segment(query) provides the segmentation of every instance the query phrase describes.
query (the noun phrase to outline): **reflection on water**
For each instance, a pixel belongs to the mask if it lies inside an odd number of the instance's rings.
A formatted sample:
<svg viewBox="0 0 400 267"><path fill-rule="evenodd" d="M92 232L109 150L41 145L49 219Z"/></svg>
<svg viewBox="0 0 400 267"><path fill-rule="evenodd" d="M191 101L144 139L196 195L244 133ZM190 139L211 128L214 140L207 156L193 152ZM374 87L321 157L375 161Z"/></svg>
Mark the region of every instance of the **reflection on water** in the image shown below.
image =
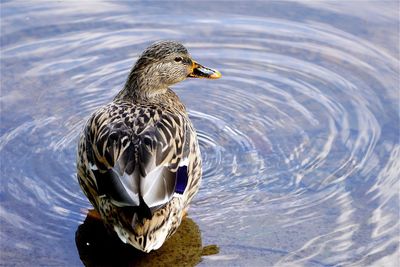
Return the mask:
<svg viewBox="0 0 400 267"><path fill-rule="evenodd" d="M183 6L173 2L159 2L155 5L144 2L84 1L78 5L68 2L39 2L16 1L1 3L1 111L0 142L1 164L0 211L0 264L23 266L82 266L79 254L84 262L107 263L111 258L93 257L91 246L75 245L75 232L78 227L79 238L92 238L100 226L86 220L80 209L90 207L75 178L75 155L78 132L91 112L111 100L121 87L137 55L151 42L161 39L173 39L183 42L196 60L222 71L224 78L213 82L189 80L176 86L175 90L186 105L198 132L204 165L203 184L190 209L191 229L198 227L204 244L217 244L221 252L200 259L200 237L197 249L188 245L183 255L192 255L196 263L205 266L289 266L399 265L399 182L400 172L399 111L399 59L398 2L385 2L384 6L372 1L359 5L356 0L348 3L318 2L237 2L233 5L214 0L212 7L189 1ZM121 261L141 260L121 247ZM100 251L107 247L99 233L94 242ZM176 245L166 246L166 250L181 246L177 235Z"/></svg>
<svg viewBox="0 0 400 267"><path fill-rule="evenodd" d="M218 248L215 246L208 246L203 249L202 245L201 236L199 228L193 220L189 218L185 218L177 232L169 239L166 242L159 250L150 252L149 254L139 251L128 245L121 243L117 236L110 236L102 222L87 216L83 224L78 227L75 238L78 251L81 259L85 266L193 266L199 263L204 254L210 255L218 253Z"/></svg>

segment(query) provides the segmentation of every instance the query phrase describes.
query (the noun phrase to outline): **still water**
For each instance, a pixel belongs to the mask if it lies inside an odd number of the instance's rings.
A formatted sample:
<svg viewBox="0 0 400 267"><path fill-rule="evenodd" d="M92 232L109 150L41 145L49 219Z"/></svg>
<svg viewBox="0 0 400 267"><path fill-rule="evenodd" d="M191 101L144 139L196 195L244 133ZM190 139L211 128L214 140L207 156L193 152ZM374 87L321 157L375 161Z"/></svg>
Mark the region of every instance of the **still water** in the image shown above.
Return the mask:
<svg viewBox="0 0 400 267"><path fill-rule="evenodd" d="M125 264L130 265L160 263L211 266L399 266L399 197L400 157L399 126L399 2L358 1L342 2L228 2L212 1L169 2L55 1L49 2L1 1L1 110L0 265L23 266L68 266ZM224 77L218 81L188 80L174 87L187 107L198 134L204 162L204 180L180 232L159 251L149 256L143 256L105 237L98 224L83 223L90 205L81 191L75 178L75 156L78 133L91 112L111 100L121 87L138 54L150 43L162 39L171 39L183 42L197 61L221 71Z"/></svg>

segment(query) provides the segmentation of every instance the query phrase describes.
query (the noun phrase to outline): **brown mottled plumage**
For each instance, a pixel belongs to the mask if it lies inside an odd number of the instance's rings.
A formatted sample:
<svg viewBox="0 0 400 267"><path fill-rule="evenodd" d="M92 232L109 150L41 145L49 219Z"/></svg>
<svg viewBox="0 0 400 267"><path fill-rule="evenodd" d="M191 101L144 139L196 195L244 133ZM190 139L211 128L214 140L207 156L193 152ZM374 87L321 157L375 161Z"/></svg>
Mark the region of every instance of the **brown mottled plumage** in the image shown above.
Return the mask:
<svg viewBox="0 0 400 267"><path fill-rule="evenodd" d="M121 240L145 252L157 249L176 231L191 200L198 190L202 175L200 151L195 131L184 106L169 86L190 77L201 77L215 79L221 76L219 72L202 66L192 60L186 48L177 42L163 41L152 44L144 51L132 69L124 87L111 103L101 108L92 114L82 132L79 143L77 160L78 180L82 189L94 207L100 214L106 226L117 233Z"/></svg>

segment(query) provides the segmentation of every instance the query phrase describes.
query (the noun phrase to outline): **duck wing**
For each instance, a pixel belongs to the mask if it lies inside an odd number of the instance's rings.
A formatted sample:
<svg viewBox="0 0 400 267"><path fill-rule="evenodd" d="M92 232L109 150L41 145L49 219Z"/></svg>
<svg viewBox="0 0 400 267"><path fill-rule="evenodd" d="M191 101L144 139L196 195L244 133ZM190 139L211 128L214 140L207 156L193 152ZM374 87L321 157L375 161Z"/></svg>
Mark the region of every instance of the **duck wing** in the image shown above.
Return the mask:
<svg viewBox="0 0 400 267"><path fill-rule="evenodd" d="M190 127L183 116L174 114L172 112L148 110L137 112L130 110L129 114L140 114L132 119L132 124L122 116L118 119L101 113L93 116L92 120L88 123L87 139L89 148L87 154L89 165L94 174L99 196L105 195L111 198L113 204L122 207L130 206L143 208L149 216L148 210L154 210L167 203L172 197L175 192L182 194L186 186L188 177L187 170L190 133ZM155 119L154 114L158 114Z"/></svg>

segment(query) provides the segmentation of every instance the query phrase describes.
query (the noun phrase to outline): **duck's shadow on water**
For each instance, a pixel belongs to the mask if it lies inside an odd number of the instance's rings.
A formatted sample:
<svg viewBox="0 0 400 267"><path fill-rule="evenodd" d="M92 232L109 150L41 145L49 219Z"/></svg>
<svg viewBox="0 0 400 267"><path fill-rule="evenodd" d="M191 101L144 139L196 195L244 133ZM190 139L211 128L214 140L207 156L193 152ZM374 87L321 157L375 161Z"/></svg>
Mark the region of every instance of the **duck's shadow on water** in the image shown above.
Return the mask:
<svg viewBox="0 0 400 267"><path fill-rule="evenodd" d="M188 218L184 219L176 233L169 239L164 244L160 249L151 252L147 254L121 242L117 236L111 236L107 231L101 221L87 216L83 224L78 227L75 237L76 244L80 258L85 266L177 266L193 266L199 263L203 255L218 254L218 247L214 245L208 246L203 248L200 231L198 226L192 219Z"/></svg>

